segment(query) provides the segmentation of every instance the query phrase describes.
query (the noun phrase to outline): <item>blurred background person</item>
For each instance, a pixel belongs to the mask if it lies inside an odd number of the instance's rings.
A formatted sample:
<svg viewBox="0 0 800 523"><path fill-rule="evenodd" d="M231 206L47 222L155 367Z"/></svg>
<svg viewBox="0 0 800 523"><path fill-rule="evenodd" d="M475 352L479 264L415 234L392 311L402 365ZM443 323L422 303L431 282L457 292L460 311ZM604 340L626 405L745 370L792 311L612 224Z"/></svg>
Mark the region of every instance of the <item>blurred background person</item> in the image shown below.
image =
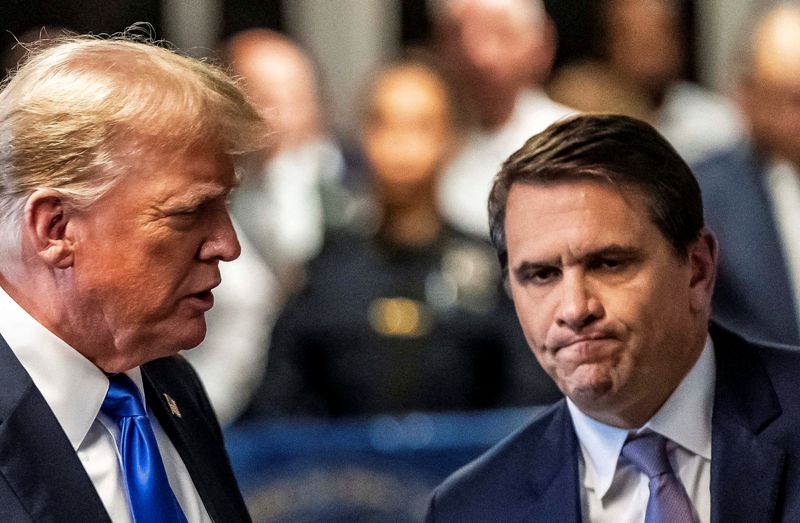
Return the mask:
<svg viewBox="0 0 800 523"><path fill-rule="evenodd" d="M318 79L311 59L294 41L279 33L263 29L251 29L235 34L225 45L226 56L234 73L240 77L251 101L274 130L264 162L258 174L244 180L233 200L233 212L263 257L277 272L283 283L292 291L302 282L302 270L306 262L320 253L327 223L341 221L341 212L346 212L341 183L344 170L344 160L337 144L328 132L321 104Z"/></svg>
<svg viewBox="0 0 800 523"><path fill-rule="evenodd" d="M443 59L452 69L460 90L464 93L474 120L459 151L446 167L440 183L439 200L442 214L453 226L465 232L488 238L488 218L486 204L492 179L507 156L521 146L526 139L572 111L568 108L551 101L540 87L548 77L555 56L556 36L554 27L540 0L438 0L433 5L433 19L437 42Z"/></svg>
<svg viewBox="0 0 800 523"><path fill-rule="evenodd" d="M254 417L280 414L345 415L488 408L510 401L509 395L526 393L512 379L510 351L526 352L509 301L501 292L499 271L489 246L452 229L441 219L434 195L441 169L457 144L457 116L450 90L436 71L424 60L411 58L382 69L369 90L361 135L379 211L372 235L337 234L330 238L320 257L311 264L308 285L301 294L289 302L275 328L270 361L263 386L249 413ZM526 403L547 402L558 397L557 391L530 357L522 372L540 377L538 396L524 397Z"/></svg>
<svg viewBox="0 0 800 523"><path fill-rule="evenodd" d="M599 20L597 48L602 50L600 59L582 61L560 68L548 89L554 99L583 111L615 112L642 119L654 125L676 148L686 161L692 162L738 141L744 132L741 118L732 101L685 80L687 55L685 45L687 38L683 31L680 0L607 0L598 3Z"/></svg>
<svg viewBox="0 0 800 523"><path fill-rule="evenodd" d="M703 191L707 222L719 237L720 261L714 300L714 315L723 322L753 337L795 345L800 342L800 211L800 4L783 2L761 14L743 39L743 50L738 55L738 98L748 124L748 138L694 167Z"/></svg>

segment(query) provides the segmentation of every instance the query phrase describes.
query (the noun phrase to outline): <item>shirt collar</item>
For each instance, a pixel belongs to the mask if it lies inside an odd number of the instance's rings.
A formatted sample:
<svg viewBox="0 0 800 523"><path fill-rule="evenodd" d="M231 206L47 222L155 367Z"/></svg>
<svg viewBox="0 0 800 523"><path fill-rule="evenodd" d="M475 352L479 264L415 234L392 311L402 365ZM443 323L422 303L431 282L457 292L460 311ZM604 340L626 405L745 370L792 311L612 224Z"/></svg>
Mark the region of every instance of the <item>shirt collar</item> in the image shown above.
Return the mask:
<svg viewBox="0 0 800 523"><path fill-rule="evenodd" d="M109 381L103 372L81 354L38 322L0 287L0 332L5 340L44 398L69 440L74 450L78 449L97 416L109 386ZM142 393L143 387L140 369L138 367L127 372Z"/></svg>
<svg viewBox="0 0 800 523"><path fill-rule="evenodd" d="M716 368L714 362L713 343L708 336L703 351L692 369L661 408L645 425L642 430L647 428L664 436L689 451L707 460L711 460L711 429Z"/></svg>
<svg viewBox="0 0 800 523"><path fill-rule="evenodd" d="M707 460L711 460L711 423L715 378L715 370L712 341L708 336L699 359L664 404L648 422L636 432L648 429L660 434ZM607 493L613 480L622 447L630 431L602 423L583 413L568 397L567 404L580 445L585 467L584 486L592 489L600 499Z"/></svg>

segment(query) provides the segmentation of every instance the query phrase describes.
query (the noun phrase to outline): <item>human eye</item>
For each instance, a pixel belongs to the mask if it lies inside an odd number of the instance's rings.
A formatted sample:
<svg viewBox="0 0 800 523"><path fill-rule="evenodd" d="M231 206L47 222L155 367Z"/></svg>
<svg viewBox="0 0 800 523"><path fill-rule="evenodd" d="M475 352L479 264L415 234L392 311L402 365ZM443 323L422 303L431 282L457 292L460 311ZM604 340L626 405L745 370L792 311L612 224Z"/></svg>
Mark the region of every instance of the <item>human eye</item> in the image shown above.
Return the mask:
<svg viewBox="0 0 800 523"><path fill-rule="evenodd" d="M203 206L201 205L187 205L173 208L166 213L166 217L170 226L176 230L188 230L194 227L201 215Z"/></svg>
<svg viewBox="0 0 800 523"><path fill-rule="evenodd" d="M534 267L527 267L523 268L517 272L517 277L520 283L524 284L545 285L554 281L560 277L561 272L559 268L552 266L536 266Z"/></svg>
<svg viewBox="0 0 800 523"><path fill-rule="evenodd" d="M588 267L591 270L603 273L615 274L624 273L634 264L634 257L622 254L609 254L607 255L599 255L591 260Z"/></svg>
<svg viewBox="0 0 800 523"><path fill-rule="evenodd" d="M618 270L624 268L625 264L625 260L617 258L602 258L597 260L595 264L597 268L605 270Z"/></svg>

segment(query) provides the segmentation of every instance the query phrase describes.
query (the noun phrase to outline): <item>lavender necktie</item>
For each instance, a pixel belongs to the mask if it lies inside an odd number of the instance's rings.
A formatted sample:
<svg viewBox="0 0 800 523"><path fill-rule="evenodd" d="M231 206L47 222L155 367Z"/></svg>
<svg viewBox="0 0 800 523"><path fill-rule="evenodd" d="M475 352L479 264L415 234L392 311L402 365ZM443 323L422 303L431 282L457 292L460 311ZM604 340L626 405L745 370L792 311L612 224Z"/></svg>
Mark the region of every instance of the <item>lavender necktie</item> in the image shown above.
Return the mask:
<svg viewBox="0 0 800 523"><path fill-rule="evenodd" d="M667 439L656 433L650 432L630 440L625 443L622 449L622 455L632 462L634 466L649 478L649 487L650 491L645 518L645 523L695 523L692 504L683 486L674 473L668 459L666 448Z"/></svg>

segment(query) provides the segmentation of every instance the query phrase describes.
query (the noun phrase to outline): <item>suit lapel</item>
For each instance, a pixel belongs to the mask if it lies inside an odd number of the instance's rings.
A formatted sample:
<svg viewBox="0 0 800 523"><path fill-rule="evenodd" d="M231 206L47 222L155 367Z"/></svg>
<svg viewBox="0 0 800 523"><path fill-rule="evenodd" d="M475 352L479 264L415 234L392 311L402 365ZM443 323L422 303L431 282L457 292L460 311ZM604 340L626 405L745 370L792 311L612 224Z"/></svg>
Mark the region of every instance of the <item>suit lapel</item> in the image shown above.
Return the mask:
<svg viewBox="0 0 800 523"><path fill-rule="evenodd" d="M581 519L581 511L578 458L578 442L565 401L563 399L557 406L550 424L536 441L529 442L532 455L528 463L528 482L531 493L531 505L529 509L529 521L538 521L544 514L551 522L579 523Z"/></svg>
<svg viewBox="0 0 800 523"><path fill-rule="evenodd" d="M24 369L0 335L0 381L3 385L0 391L0 472L34 521L79 521L110 522L109 516L75 452L52 412Z"/></svg>
<svg viewBox="0 0 800 523"><path fill-rule="evenodd" d="M215 521L249 521L238 491L231 491L236 485L226 456L216 449L222 448L222 437L217 424L210 406L207 402L199 403L204 398L198 385L186 379L186 373L176 372L176 362L171 357L147 363L141 367L148 404L181 457L210 517Z"/></svg>
<svg viewBox="0 0 800 523"><path fill-rule="evenodd" d="M717 365L717 379L712 427L712 468L711 472L712 522L721 522L747 519L771 521L778 517L775 513L781 489L786 456L784 451L766 440L761 434L782 414L778 400L763 364L741 338L712 325L711 331L715 346Z"/></svg>

